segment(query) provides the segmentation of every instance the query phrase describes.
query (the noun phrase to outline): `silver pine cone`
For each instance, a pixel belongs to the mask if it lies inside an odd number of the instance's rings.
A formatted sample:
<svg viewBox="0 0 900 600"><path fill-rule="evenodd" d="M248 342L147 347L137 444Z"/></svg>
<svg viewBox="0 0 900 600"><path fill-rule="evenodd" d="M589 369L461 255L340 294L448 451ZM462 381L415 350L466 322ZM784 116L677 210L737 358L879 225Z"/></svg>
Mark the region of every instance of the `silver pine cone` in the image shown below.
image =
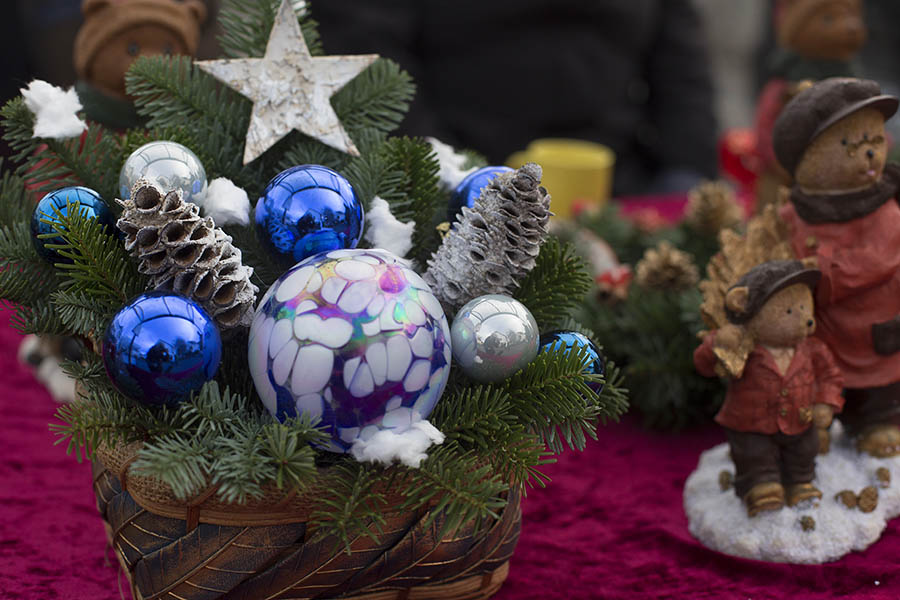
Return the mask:
<svg viewBox="0 0 900 600"><path fill-rule="evenodd" d="M200 218L198 205L182 200L181 192L176 190L163 195L162 190L147 180L141 179L134 185L129 201L116 200L124 209L116 225L126 235L125 248L140 260L139 271L150 276L152 288L172 291L196 300L211 316L222 330L250 325L258 288L249 281L253 269L242 264L240 250L232 245L232 238L217 227L210 217Z"/></svg>
<svg viewBox="0 0 900 600"><path fill-rule="evenodd" d="M453 228L429 261L424 277L444 307L451 315L469 300L487 294L511 294L519 285L518 281L533 268L541 246L546 236L550 212L550 196L540 184L542 173L540 165L528 163L515 171L499 175L486 186L472 208L464 207Z"/></svg>

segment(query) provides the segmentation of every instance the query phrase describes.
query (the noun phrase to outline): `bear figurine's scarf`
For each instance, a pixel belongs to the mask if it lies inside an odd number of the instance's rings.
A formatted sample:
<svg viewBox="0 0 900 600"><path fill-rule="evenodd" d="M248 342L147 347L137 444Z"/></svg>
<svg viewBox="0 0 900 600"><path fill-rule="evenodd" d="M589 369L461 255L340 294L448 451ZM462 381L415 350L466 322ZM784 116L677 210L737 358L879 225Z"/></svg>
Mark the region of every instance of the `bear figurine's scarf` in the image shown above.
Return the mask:
<svg viewBox="0 0 900 600"><path fill-rule="evenodd" d="M900 184L900 164L890 163L885 166L881 180L864 190L843 194L807 194L795 186L792 190L790 199L800 217L809 224L816 224L846 222L868 215L876 210L889 200L896 197L896 193Z"/></svg>

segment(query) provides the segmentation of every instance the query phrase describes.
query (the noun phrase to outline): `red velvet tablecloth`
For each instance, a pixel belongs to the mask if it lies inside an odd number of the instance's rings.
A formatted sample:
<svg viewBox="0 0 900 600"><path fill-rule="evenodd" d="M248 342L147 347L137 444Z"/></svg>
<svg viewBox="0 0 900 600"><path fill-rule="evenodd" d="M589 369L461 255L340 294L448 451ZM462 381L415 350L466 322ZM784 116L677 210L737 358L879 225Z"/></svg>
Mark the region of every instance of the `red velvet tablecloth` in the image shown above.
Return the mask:
<svg viewBox="0 0 900 600"><path fill-rule="evenodd" d="M722 434L713 428L676 435L659 435L642 430L634 419L629 418L601 430L600 438L583 453L568 453L546 471L555 479L548 488L530 492L524 506L524 528L507 583L495 598L502 600L561 598L580 599L594 598L785 599L867 598L892 600L900 596L900 518L891 523L880 540L865 552L852 554L837 562L821 566L774 565L732 558L705 549L689 535L682 507L682 487L702 450L723 440ZM102 523L95 509L88 465L76 463L60 446L55 446L47 425L55 409L52 400L14 359L19 337L6 326L7 316L0 313L0 546L0 600L115 600L131 596L111 551L106 546Z"/></svg>

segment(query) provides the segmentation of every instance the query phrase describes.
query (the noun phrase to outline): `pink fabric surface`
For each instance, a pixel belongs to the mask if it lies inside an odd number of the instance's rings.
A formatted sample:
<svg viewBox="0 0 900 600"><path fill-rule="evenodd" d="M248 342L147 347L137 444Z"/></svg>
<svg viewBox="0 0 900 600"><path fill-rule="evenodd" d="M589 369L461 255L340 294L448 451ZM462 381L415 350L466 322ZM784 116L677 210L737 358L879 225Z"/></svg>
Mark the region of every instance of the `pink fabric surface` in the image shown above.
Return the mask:
<svg viewBox="0 0 900 600"><path fill-rule="evenodd" d="M547 470L554 480L547 489L532 490L525 501L523 533L506 584L494 598L501 600L561 598L578 599L599 598L622 599L667 598L804 599L849 598L884 599L900 597L900 518L891 523L880 540L865 552L854 553L837 562L820 566L777 565L732 558L707 550L690 536L682 507L682 487L701 451L725 439L715 426L673 436L642 431L635 420L628 418L605 428L584 453L569 452ZM64 447L54 446L47 425L55 409L48 394L14 358L19 336L6 326L7 313L0 313L0 411L3 429L0 446L0 600L114 600L131 597L111 551L107 550L102 523L94 505L89 467L65 455Z"/></svg>

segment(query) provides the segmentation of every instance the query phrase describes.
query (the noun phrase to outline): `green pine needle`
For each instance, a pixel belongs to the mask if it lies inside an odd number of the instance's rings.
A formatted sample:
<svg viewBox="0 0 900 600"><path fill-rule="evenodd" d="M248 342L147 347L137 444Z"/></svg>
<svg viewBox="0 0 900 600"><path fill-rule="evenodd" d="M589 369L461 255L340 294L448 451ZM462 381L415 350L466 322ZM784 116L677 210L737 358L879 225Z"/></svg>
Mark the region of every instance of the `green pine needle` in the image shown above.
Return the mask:
<svg viewBox="0 0 900 600"><path fill-rule="evenodd" d="M120 165L120 150L117 136L96 123L91 123L82 135L63 140L33 137L34 117L20 96L9 101L0 111L4 133L3 137L16 152L14 160L22 163L18 173L32 184L34 193L40 195L66 186L81 185L94 190L111 204L116 194Z"/></svg>
<svg viewBox="0 0 900 600"><path fill-rule="evenodd" d="M219 16L219 23L223 31L218 40L226 56L231 58L248 57L263 57L281 0L226 0L222 5ZM321 54L322 50L315 21L309 17L308 10L297 11L297 17L306 44L313 56Z"/></svg>
<svg viewBox="0 0 900 600"><path fill-rule="evenodd" d="M528 308L537 322L541 332L546 332L557 328L573 310L577 308L593 283L584 261L576 253L572 244L561 245L556 238L551 236L543 243L536 261L536 265L524 278L514 296Z"/></svg>

